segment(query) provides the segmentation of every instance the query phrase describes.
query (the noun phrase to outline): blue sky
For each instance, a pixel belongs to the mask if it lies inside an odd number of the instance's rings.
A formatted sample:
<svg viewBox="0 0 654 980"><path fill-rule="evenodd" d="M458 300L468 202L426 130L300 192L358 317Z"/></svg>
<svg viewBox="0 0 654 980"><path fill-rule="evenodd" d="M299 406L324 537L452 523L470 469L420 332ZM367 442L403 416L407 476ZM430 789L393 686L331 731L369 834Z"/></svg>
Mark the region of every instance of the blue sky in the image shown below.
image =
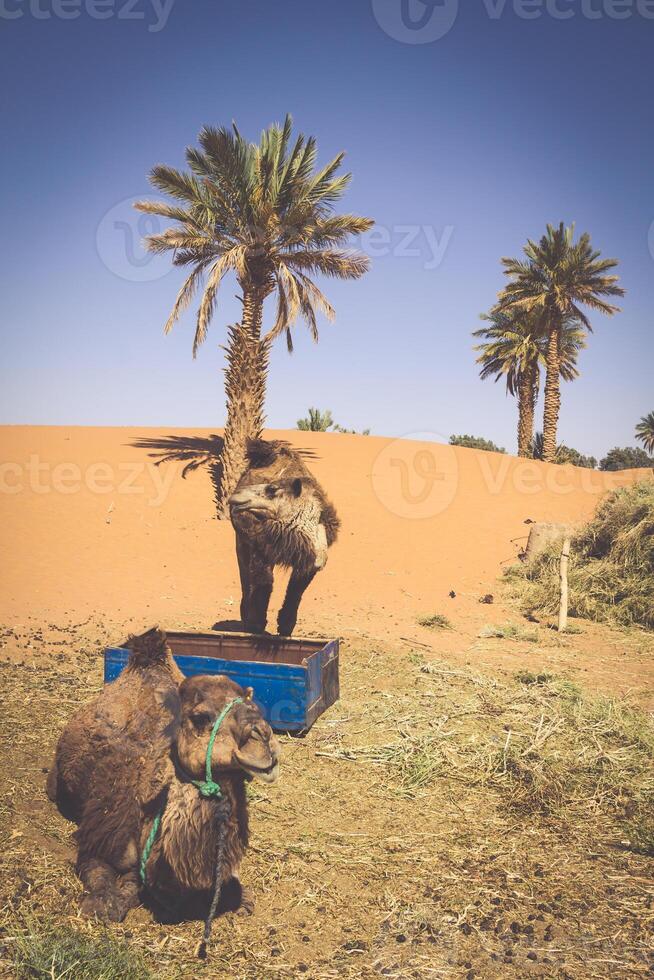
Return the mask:
<svg viewBox="0 0 654 980"><path fill-rule="evenodd" d="M377 237L361 243L373 256L372 270L361 282L324 284L338 314L334 324L323 323L318 347L298 328L292 358L281 343L272 358L268 403L270 427L292 427L310 404L330 408L340 423L382 434L434 433L434 439L471 431L514 449L516 408L500 386L478 380L470 334L502 285L500 256L518 254L526 238L541 235L547 222L576 221L604 254L617 257L627 294L619 317L597 318L578 382L564 387L560 434L565 442L598 456L613 445L633 444L633 427L652 405L654 277L654 144L651 107L654 3L644 0L460 0L359 0L0 0L0 30L3 118L2 193L2 378L0 422L17 423L219 426L225 418L222 378L224 325L237 319L236 282L226 282L211 333L196 362L191 358L192 314L166 338L161 331L181 277L165 260L149 260L139 251L144 219L129 209L130 198L152 195L145 175L157 161L182 166L184 147L194 141L202 125L236 122L254 140L265 125L291 111L298 129L317 135L322 160L345 148L354 179L342 206L377 219Z"/></svg>

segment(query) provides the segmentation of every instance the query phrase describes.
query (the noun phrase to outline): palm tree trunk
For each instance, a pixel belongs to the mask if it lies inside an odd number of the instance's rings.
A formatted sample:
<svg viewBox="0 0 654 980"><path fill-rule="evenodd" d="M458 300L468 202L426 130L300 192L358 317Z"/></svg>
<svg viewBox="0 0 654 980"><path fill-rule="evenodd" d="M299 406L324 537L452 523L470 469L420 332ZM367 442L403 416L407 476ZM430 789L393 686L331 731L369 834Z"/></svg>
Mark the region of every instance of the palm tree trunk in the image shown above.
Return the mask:
<svg viewBox="0 0 654 980"><path fill-rule="evenodd" d="M262 434L265 418L264 412L269 350L269 341L260 339L261 319L261 307L252 309L244 302L243 323L230 327L228 332L227 365L225 376L225 386L227 398L227 416L224 434L224 442L219 464L220 468L219 481L214 480L215 495L218 519L229 517L228 501L247 465L246 452L248 440L259 438Z"/></svg>
<svg viewBox="0 0 654 980"><path fill-rule="evenodd" d="M558 323L551 323L546 356L546 375L544 399L543 442L543 461L553 462L556 456L557 442L557 433L560 405L560 328Z"/></svg>
<svg viewBox="0 0 654 980"><path fill-rule="evenodd" d="M525 457L530 456L531 445L533 437L535 401L535 387L533 375L533 371L528 370L521 373L518 389L518 407L519 411L518 430L518 456Z"/></svg>
<svg viewBox="0 0 654 980"><path fill-rule="evenodd" d="M266 291L250 287L243 291L243 306L242 325L257 342L260 339L263 313L263 303L266 293Z"/></svg>

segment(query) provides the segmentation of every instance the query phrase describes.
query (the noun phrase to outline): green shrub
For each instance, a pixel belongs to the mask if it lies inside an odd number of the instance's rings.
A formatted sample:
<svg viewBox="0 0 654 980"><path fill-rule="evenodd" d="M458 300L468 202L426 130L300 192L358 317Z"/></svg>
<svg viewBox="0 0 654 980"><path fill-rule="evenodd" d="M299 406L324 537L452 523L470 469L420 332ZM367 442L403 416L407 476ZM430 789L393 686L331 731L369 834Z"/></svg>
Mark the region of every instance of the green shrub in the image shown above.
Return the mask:
<svg viewBox="0 0 654 980"><path fill-rule="evenodd" d="M467 435L451 435L449 441L449 445L500 453L505 454L507 449L499 447L491 441L481 437L476 437Z"/></svg>
<svg viewBox="0 0 654 980"><path fill-rule="evenodd" d="M569 464L584 468L596 469L597 465L597 461L595 457L584 455L577 450L560 443L556 448L556 453L553 462L557 464ZM537 432L532 441L530 449L530 454L532 458L542 460L544 448L543 433Z"/></svg>
<svg viewBox="0 0 654 980"><path fill-rule="evenodd" d="M600 470L609 471L616 471L635 468L646 468L654 466L654 459L646 453L644 449L633 447L626 447L622 448L616 447L608 452L606 456L600 462Z"/></svg>

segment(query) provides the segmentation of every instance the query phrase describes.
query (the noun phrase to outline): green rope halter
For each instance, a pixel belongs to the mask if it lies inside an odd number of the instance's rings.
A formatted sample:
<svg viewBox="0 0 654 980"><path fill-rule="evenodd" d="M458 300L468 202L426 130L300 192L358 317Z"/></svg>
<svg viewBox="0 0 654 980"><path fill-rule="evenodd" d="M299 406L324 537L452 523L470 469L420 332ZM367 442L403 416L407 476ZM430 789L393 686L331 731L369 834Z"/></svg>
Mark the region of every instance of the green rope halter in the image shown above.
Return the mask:
<svg viewBox="0 0 654 980"><path fill-rule="evenodd" d="M219 798L223 795L220 785L212 779L212 750L219 729L226 716L235 705L244 702L243 697L236 697L228 703L219 714L213 726L207 748L205 770L205 781L190 780L204 798ZM165 806L155 818L142 853L139 869L141 883L146 886L146 866L159 830Z"/></svg>
<svg viewBox="0 0 654 980"><path fill-rule="evenodd" d="M233 706L243 702L243 697L237 697L230 701L223 709L218 716L215 722L209 739L206 756L206 777L204 781L200 781L192 780L193 784L199 789L200 795L206 798L218 798L222 796L222 791L220 785L212 779L212 753L214 742L221 724Z"/></svg>
<svg viewBox="0 0 654 980"><path fill-rule="evenodd" d="M163 812L163 808L156 816L142 853L139 869L139 874L142 885L146 885L146 866L159 829Z"/></svg>

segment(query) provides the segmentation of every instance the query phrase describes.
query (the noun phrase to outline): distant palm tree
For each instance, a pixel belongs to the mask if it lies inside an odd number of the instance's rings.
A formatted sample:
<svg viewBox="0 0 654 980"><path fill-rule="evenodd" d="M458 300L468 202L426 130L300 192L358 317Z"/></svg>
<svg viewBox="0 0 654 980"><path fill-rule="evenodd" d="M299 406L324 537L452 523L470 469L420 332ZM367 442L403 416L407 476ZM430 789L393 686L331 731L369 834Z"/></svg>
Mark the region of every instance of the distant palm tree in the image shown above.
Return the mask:
<svg viewBox="0 0 654 980"><path fill-rule="evenodd" d="M518 398L518 456L530 457L533 437L535 406L540 386L540 371L546 360L547 338L541 328L540 318L533 314L526 314L518 310L507 311L497 308L481 317L490 324L474 332L473 336L483 339L482 343L473 348L481 353L476 362L481 365L480 375L482 379L493 377L495 381L505 378L507 393ZM579 351L585 348L585 332L573 316L567 315L563 321L561 331L560 360L560 375L567 382L579 376L576 364Z"/></svg>
<svg viewBox="0 0 654 980"><path fill-rule="evenodd" d="M503 258L504 271L511 281L501 293L494 311L513 312L521 311L539 318L547 338L545 398L543 430L544 442L543 457L547 462L555 459L558 420L560 407L561 348L564 318L572 316L590 332L593 328L581 305L608 315L618 312L619 308L605 301L602 296L624 296L616 275L607 273L618 265L616 259L600 259L600 253L592 248L589 235L585 233L574 243L574 225L566 228L562 222L557 228L548 224L546 233L538 243L529 240L524 249L525 260Z"/></svg>
<svg viewBox="0 0 654 980"><path fill-rule="evenodd" d="M643 417L636 427L636 439L642 442L645 450L649 455L654 455L654 411Z"/></svg>
<svg viewBox="0 0 654 980"><path fill-rule="evenodd" d="M263 300L274 292L277 298L275 322L265 337L270 341L283 333L292 351L291 327L298 316L304 319L314 340L318 340L317 310L333 318L334 310L311 277L316 273L341 279L360 278L368 268L368 258L344 248L351 237L371 228L372 220L350 214L334 215L334 206L350 182L351 174L337 174L343 160L343 152L316 171L316 139L301 134L291 143L292 121L289 115L282 126L273 125L263 132L258 145L245 140L237 129L205 127L199 135L200 148L187 148L186 158L190 172L158 164L149 176L155 188L173 197L176 202L140 201L136 208L174 221L174 226L145 240L149 250L156 253L172 252L172 264L192 269L180 290L164 330L168 332L202 286L193 345L194 357L205 338L215 309L219 287L227 272L234 272L242 292L242 328L231 332L230 343L249 340L256 346L232 357L233 364L242 356L249 359L262 339ZM235 430L226 426L222 463L222 485L218 513L225 514L226 503L244 467L245 438L259 436L256 419L265 386L265 375L258 406L245 399L242 409L250 414L249 422Z"/></svg>

